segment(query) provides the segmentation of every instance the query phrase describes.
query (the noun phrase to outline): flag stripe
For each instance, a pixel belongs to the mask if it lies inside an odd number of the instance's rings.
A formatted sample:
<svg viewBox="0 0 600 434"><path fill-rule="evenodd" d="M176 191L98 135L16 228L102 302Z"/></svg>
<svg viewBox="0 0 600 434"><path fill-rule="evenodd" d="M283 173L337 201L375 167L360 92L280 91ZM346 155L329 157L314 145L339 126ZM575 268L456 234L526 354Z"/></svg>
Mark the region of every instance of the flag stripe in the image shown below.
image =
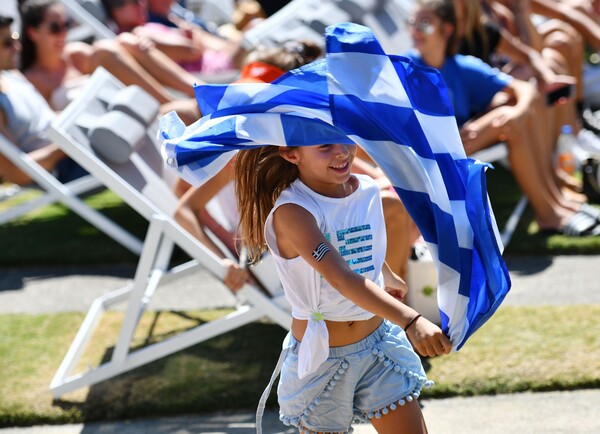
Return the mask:
<svg viewBox="0 0 600 434"><path fill-rule="evenodd" d="M326 29L326 58L289 72L270 84L196 86L196 95L204 117L188 128L161 121L160 135L164 140L163 153L168 164L177 169L190 183L201 183L216 172L240 149L266 145L301 146L325 143L358 143L384 171L423 235L438 269L438 301L443 330L450 338L456 351L494 313L510 288L510 279L502 257L502 247L487 194L485 171L491 166L466 158L445 83L437 70L418 66L402 56L387 56L369 28L351 23L343 23ZM360 249L360 244L354 243L345 250Z"/></svg>

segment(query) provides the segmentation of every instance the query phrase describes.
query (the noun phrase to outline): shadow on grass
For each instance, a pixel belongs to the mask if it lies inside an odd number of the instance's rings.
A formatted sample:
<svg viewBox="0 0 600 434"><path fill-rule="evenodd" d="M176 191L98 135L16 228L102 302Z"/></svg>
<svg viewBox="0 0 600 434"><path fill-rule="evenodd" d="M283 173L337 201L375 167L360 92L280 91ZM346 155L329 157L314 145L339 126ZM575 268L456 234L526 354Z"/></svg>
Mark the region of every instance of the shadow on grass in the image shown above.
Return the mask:
<svg viewBox="0 0 600 434"><path fill-rule="evenodd" d="M77 419L87 422L102 420L116 420L149 417L247 410L254 411L261 395L270 378L281 350L281 344L287 332L276 324L252 323L136 369L90 387L86 401L82 403L59 399L53 402L66 413L78 415ZM161 334L155 334L154 327L162 313L157 311L142 345L134 349L136 350L166 339L206 322L185 312L168 312L195 322L194 326ZM267 402L267 408L277 408L276 386L274 387ZM109 362L113 356L114 346L106 349L101 363ZM431 363L425 356L421 361L426 371L431 370Z"/></svg>
<svg viewBox="0 0 600 434"><path fill-rule="evenodd" d="M0 257L0 266L31 266L35 265L54 266L59 265L116 264L133 264L137 262L137 257L114 240L62 204L55 204L33 212L26 216L0 226L0 239L2 239L3 251ZM110 192L103 192L85 199L87 204L100 211L107 217L140 239L144 238L148 224L144 219Z"/></svg>
<svg viewBox="0 0 600 434"><path fill-rule="evenodd" d="M131 278L134 274L135 269L134 265L122 264L117 265L89 266L91 267L66 265L59 268L38 266L32 267L16 267L3 269L0 279L0 292L20 290L24 288L26 281L30 282L38 280L43 280L70 276L76 274L82 276L95 276L100 275L121 278Z"/></svg>
<svg viewBox="0 0 600 434"><path fill-rule="evenodd" d="M251 411L255 408L276 364L286 331L277 325L261 323L253 323L209 340L90 387L86 402L80 403L59 399L53 402L67 413L79 413L78 419L86 421L177 415L189 413L208 412L247 409ZM162 335L153 335L154 327L152 325L144 343L148 344L166 339L185 330L175 330ZM101 363L110 361L114 348L107 348ZM267 404L273 407L276 403L276 394L274 390ZM198 318L187 316L200 325L205 323ZM261 337L257 346L257 336Z"/></svg>
<svg viewBox="0 0 600 434"><path fill-rule="evenodd" d="M528 206L522 216L510 242L505 250L505 256L533 255L537 256L571 254L600 254L600 237L569 237L558 234L552 234L540 232L537 227L532 209ZM488 193L500 231L504 226L522 194L511 172L498 165L495 169L487 172Z"/></svg>

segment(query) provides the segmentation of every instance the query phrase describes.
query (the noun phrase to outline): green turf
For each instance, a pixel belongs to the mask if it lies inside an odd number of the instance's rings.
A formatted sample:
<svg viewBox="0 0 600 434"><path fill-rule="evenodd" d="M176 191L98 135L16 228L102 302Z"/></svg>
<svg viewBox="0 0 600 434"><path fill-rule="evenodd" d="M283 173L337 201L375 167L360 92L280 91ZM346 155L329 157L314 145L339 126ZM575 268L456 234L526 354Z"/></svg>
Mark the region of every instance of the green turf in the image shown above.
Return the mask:
<svg viewBox="0 0 600 434"><path fill-rule="evenodd" d="M110 264L136 264L137 257L96 228L61 204L57 204L39 209L17 220L0 226L0 238L4 247L0 258L0 267L31 265L87 265ZM600 237L576 238L538 233L531 211L528 207L506 251L507 255L519 255L596 254L600 253ZM510 172L498 165L496 169L487 171L488 187L493 209L501 229L520 197L521 193ZM87 198L86 203L97 209L135 235L143 239L148 223L110 191L105 191ZM15 203L9 200L0 203L0 212Z"/></svg>
<svg viewBox="0 0 600 434"><path fill-rule="evenodd" d="M57 401L52 400L49 384L83 318L78 312L40 315L0 315L0 370L4 379L0 384L0 426L71 422L172 415L232 410L253 410L276 362L285 332L276 325L260 323L251 324L94 386L67 394ZM424 398L533 391L600 387L600 355L599 351L600 305L557 307L501 307L493 318L476 333L458 353L424 361L429 377L436 382L435 387L424 392ZM143 316L135 336L134 348L162 340L226 312L148 312ZM109 311L100 322L92 344L88 349L77 372L109 360L123 313ZM273 391L268 405L275 404Z"/></svg>

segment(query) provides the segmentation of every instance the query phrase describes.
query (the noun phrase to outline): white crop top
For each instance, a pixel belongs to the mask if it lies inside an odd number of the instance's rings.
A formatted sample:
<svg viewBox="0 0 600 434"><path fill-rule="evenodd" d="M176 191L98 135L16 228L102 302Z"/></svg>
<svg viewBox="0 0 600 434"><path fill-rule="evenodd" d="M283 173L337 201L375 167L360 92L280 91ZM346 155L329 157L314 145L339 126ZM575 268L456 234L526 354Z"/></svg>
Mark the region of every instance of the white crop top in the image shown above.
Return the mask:
<svg viewBox="0 0 600 434"><path fill-rule="evenodd" d="M353 175L358 179L359 185L356 191L344 198L332 198L317 194L298 179L281 193L265 223L265 237L268 246L273 255L286 297L291 306L293 318L308 320L308 325L299 349L299 377L301 378L316 370L329 355L328 332L323 320L342 321L367 320L375 315L358 306L338 292L311 266L300 256L290 259L285 259L279 255L276 237L273 226L273 213L280 206L287 203L296 204L304 208L314 216L321 231L347 262L352 270L383 286L382 267L385 259L386 245L386 235L379 187L370 177L362 175Z"/></svg>

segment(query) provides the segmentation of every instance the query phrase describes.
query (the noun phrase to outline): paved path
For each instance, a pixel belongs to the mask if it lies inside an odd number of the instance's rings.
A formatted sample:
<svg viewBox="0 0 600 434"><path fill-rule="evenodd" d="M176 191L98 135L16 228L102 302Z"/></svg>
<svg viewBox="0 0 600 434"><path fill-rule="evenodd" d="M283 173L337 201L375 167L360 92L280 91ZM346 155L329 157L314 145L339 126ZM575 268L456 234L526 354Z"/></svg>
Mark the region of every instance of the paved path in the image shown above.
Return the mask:
<svg viewBox="0 0 600 434"><path fill-rule="evenodd" d="M600 389L567 392L533 393L434 400L423 400L423 410L431 433L457 434L536 433L562 433L569 434L600 433ZM68 311L86 311L94 298L124 285L133 275L134 267L44 269L40 268L0 270L0 313L16 312L33 313ZM565 256L561 257L514 257L507 260L514 286L504 302L508 305L539 305L600 304L600 284L597 273L600 268L600 256ZM255 432L252 413L239 413L106 423L0 429L0 433L39 434L161 434L166 433L247 434ZM189 309L225 306L231 306L235 299L207 273L202 271L197 274L160 288L152 300L150 308L173 309ZM266 414L264 429L265 434L293 433L278 422L275 411ZM355 434L371 434L375 432L371 426L362 425L355 428Z"/></svg>
<svg viewBox="0 0 600 434"><path fill-rule="evenodd" d="M92 301L99 296L125 285L133 276L135 271L133 267L88 268L20 268L0 270L0 313L35 313L69 311L87 311ZM554 305L577 304L600 304L600 255L594 256L528 257L508 258L507 262L513 283L512 289L504 301L508 305ZM193 310L197 309L232 306L235 302L234 297L218 282L205 271L200 272L160 287L153 298L150 308Z"/></svg>
<svg viewBox="0 0 600 434"><path fill-rule="evenodd" d="M600 419L598 411L600 404L600 390L582 390L569 392L528 393L467 398L452 398L436 400L422 400L423 410L430 434L596 434L600 433ZM224 414L117 422L0 429L1 434L204 434L255 434L254 415L250 413ZM266 415L263 427L265 434L290 434L298 432L285 427L278 422L275 413L271 412ZM369 425L359 425L354 427L354 434L374 434L377 432Z"/></svg>

